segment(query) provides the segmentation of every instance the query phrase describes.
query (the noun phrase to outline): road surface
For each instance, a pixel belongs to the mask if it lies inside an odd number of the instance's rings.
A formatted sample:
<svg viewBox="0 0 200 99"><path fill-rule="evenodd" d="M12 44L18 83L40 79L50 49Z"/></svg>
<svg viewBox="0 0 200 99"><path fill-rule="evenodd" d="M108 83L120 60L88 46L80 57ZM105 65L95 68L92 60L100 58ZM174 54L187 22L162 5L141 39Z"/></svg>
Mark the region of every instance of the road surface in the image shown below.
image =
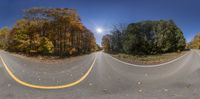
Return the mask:
<svg viewBox="0 0 200 99"><path fill-rule="evenodd" d="M75 85L67 88L59 89L48 90L44 89L36 89L21 85L17 82L9 75L2 62L0 62L0 99L199 99L200 95L200 51L196 50L192 50L183 56L173 61L164 64L156 65L134 65L128 64L121 62L102 52L99 52L88 55L67 59L63 61L56 63L44 63L18 57L19 56L14 56L4 51L0 51L0 55L3 59L6 64L16 77L21 80L28 83L36 85L47 86L57 86L74 82L81 78L91 67L93 63L92 69L87 76L87 77Z"/></svg>

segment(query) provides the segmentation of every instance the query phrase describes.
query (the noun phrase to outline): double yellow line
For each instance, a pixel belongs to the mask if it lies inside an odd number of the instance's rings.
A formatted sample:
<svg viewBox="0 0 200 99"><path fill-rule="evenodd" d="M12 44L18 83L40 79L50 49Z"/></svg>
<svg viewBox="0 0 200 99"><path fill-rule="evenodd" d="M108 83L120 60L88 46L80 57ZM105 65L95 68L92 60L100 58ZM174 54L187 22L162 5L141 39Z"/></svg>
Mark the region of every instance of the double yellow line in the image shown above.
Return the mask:
<svg viewBox="0 0 200 99"><path fill-rule="evenodd" d="M74 82L67 84L55 86L49 86L35 85L21 80L17 77L15 76L13 72L9 69L2 57L0 55L0 58L3 64L3 68L4 66L6 70L13 80L14 80L18 83L24 86L31 87L29 88L42 89L61 89L71 87L76 85L83 81L85 78L86 80L86 78L92 70L95 64L96 60L96 55L95 58L92 64L88 70L81 78Z"/></svg>

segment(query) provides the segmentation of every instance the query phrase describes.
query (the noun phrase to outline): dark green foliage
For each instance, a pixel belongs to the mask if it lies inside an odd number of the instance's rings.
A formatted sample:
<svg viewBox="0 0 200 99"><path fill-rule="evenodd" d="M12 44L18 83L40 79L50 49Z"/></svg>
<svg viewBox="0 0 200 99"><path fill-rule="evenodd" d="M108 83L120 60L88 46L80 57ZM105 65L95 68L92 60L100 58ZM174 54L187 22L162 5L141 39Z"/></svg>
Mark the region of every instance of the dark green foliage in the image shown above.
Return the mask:
<svg viewBox="0 0 200 99"><path fill-rule="evenodd" d="M129 24L127 27L128 28L121 28L121 26L120 25L117 29L115 26L114 31L110 32L112 33L111 38L111 50L115 51L116 52L122 52L132 54L157 54L161 53L172 52L181 51L185 49L186 44L185 39L182 32L176 25L172 20L167 21L161 20L159 21L144 21L136 23Z"/></svg>
<svg viewBox="0 0 200 99"><path fill-rule="evenodd" d="M114 28L112 32L111 30L112 36L109 37L111 37L111 41L110 44L111 42L111 47L112 51L119 52L123 52L122 46L123 47L122 43L123 37L126 31L126 26L122 24L118 25L120 26L114 26Z"/></svg>

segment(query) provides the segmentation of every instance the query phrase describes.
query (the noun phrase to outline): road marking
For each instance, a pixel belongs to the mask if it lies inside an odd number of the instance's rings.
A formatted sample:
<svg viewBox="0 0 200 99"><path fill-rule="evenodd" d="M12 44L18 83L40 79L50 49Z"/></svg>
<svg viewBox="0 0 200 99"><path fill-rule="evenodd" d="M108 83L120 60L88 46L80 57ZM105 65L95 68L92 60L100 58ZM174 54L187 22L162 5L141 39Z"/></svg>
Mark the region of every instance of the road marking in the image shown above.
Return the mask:
<svg viewBox="0 0 200 99"><path fill-rule="evenodd" d="M175 59L168 62L162 63L163 64L151 65L138 65L125 62L118 59L106 53L108 56L115 60L119 62L130 66L139 67L152 68L156 67L160 67L160 66L169 64L179 60L180 59L184 57L190 53L192 51L188 52L185 54ZM104 52L103 51L103 53L104 53Z"/></svg>
<svg viewBox="0 0 200 99"><path fill-rule="evenodd" d="M81 78L74 82L67 84L55 86L50 86L36 85L20 80L18 77L15 76L13 72L9 69L2 57L0 55L0 58L3 64L3 66L6 70L8 72L9 76L12 76L10 77L18 83L24 86L37 89L59 89L68 88L76 85L80 83L84 80L85 80L92 70L96 61L96 56L95 54L95 58L92 64L88 70Z"/></svg>

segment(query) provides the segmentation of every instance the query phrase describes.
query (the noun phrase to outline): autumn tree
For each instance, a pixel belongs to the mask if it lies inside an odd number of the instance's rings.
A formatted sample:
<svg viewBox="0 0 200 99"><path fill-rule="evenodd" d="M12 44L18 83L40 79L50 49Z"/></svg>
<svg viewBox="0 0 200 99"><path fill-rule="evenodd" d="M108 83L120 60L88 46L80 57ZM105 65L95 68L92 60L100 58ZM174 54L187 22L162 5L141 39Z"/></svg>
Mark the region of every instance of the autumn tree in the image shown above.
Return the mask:
<svg viewBox="0 0 200 99"><path fill-rule="evenodd" d="M89 52L95 51L95 46L96 44L95 39L93 33L86 28L82 24L79 16L74 9L62 8L32 8L26 10L23 19L17 22L17 23L14 27L11 32L10 39L10 43L13 43L14 48L10 46L8 49L11 51L16 51L25 52L30 54L32 53L57 55L61 57L73 55L77 55L87 53L91 53Z"/></svg>
<svg viewBox="0 0 200 99"><path fill-rule="evenodd" d="M12 51L21 52L28 53L30 50L29 45L30 47L30 42L31 38L30 40L28 34L29 33L28 26L28 22L25 20L19 20L9 34L8 39L9 39L8 43L8 47L7 50Z"/></svg>
<svg viewBox="0 0 200 99"><path fill-rule="evenodd" d="M102 45L105 52L110 52L111 50L111 35L107 34L108 35L103 36L102 41Z"/></svg>
<svg viewBox="0 0 200 99"><path fill-rule="evenodd" d="M197 33L197 34L189 44L188 47L194 49L200 49L200 33Z"/></svg>
<svg viewBox="0 0 200 99"><path fill-rule="evenodd" d="M7 46L8 36L10 31L8 27L4 27L0 29L0 47L1 49L5 49Z"/></svg>

